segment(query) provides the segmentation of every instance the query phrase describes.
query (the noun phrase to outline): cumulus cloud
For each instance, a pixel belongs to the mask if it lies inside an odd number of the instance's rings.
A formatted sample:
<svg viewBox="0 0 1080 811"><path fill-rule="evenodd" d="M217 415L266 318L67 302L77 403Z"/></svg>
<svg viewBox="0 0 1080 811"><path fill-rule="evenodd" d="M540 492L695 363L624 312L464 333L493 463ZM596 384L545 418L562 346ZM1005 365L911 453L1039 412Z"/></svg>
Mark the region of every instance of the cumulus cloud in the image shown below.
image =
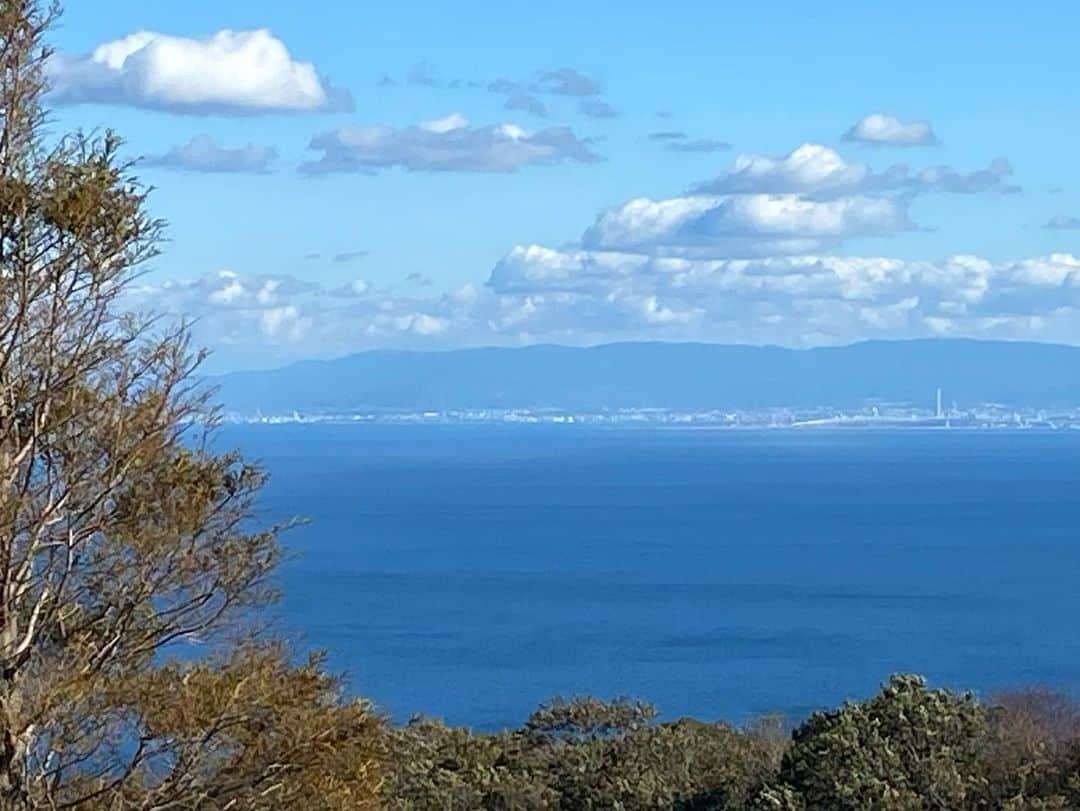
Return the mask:
<svg viewBox="0 0 1080 811"><path fill-rule="evenodd" d="M166 281L156 285L148 284L132 290L133 304L140 308L150 308L161 313L206 321L214 345L253 341L268 344L297 342L306 335L311 322L299 302L318 290L318 285L289 276L261 274L243 274L227 270L222 270L193 279Z"/></svg>
<svg viewBox="0 0 1080 811"><path fill-rule="evenodd" d="M189 113L234 113L305 112L352 109L352 100L346 92L333 88L321 77L311 63L294 60L283 42L266 29L243 31L222 30L202 39L179 37L143 30L118 40L104 43L84 56L56 55L48 62L47 73L52 86L52 102L59 104L100 103L152 108Z"/></svg>
<svg viewBox="0 0 1080 811"><path fill-rule="evenodd" d="M929 123L925 121L913 121L905 122L895 117L879 113L874 113L866 116L857 122L844 133L843 140L880 145L909 146L916 146L934 144L937 140Z"/></svg>
<svg viewBox="0 0 1080 811"><path fill-rule="evenodd" d="M411 127L397 128L384 125L343 127L320 135L311 141L311 149L322 152L320 158L302 165L302 171L312 174L339 172L370 172L396 166L412 171L513 172L527 166L566 163L592 163L601 159L567 127L552 127L532 132L513 124L474 127L458 112Z"/></svg>
<svg viewBox="0 0 1080 811"><path fill-rule="evenodd" d="M470 285L448 294L411 296L391 288L380 288L360 278L333 286L282 275L250 274L224 270L194 278L147 283L129 292L129 305L140 310L149 310L170 317L194 319L195 339L226 357L247 357L253 349L270 362L306 357L339 354L368 346L435 346L444 339L457 341L492 334L480 314L494 297Z"/></svg>
<svg viewBox="0 0 1080 811"><path fill-rule="evenodd" d="M748 153L737 156L725 174L695 187L695 192L719 194L759 193L835 194L904 192L909 193L944 192L955 193L1008 192L1019 190L1008 181L1014 171L1006 159L996 159L986 168L968 172L960 171L944 166L929 167L917 170L898 164L878 173L865 165L848 162L834 150L823 145L807 143L780 158Z"/></svg>
<svg viewBox="0 0 1080 811"><path fill-rule="evenodd" d="M558 247L525 244L512 249L490 269L486 282L442 293L422 269L385 288L360 279L328 285L282 276L222 272L142 289L143 303L196 317L200 339L215 345L272 347L276 358L331 355L373 347L444 347L488 344L515 345L539 342L588 343L616 340L695 340L804 346L864 339L950 335L1080 341L1080 258L1066 252L1003 262L964 254L927 261L857 254L849 239L895 235L916 227L908 211L914 192L1006 191L1011 170L1003 161L973 173L939 167L877 171L848 161L824 146L806 145L781 158L742 155L709 188L664 199L635 198L600 213L574 244ZM531 164L594 159L573 151L587 148L567 131L472 126L461 114L453 114L409 128L371 127L328 134L319 171L373 171L392 165L416 171L511 171ZM670 129L651 138L661 144L686 142L686 134ZM577 146L565 151L550 143L551 132L561 132ZM850 255L833 255L839 245Z"/></svg>
<svg viewBox="0 0 1080 811"><path fill-rule="evenodd" d="M617 312L627 319L633 313L630 303L654 302L655 310L683 316L665 319L666 326L681 325L678 336L715 340L752 340L800 345L825 341L845 341L880 335L907 337L935 334L976 334L1062 338L1062 334L1043 330L1051 324L1065 331L1080 306L1080 259L1068 253L999 263L972 256L957 256L934 262L874 257L799 256L752 259L701 260L604 251L564 250L527 246L514 249L494 268L488 285L501 300L517 302L535 316L547 302L576 302L577 314L604 311L609 321ZM648 318L622 321L623 334L647 335L658 324ZM517 323L535 333L539 329L532 316Z"/></svg>
<svg viewBox="0 0 1080 811"><path fill-rule="evenodd" d="M825 146L807 143L800 146L781 159L749 153L738 155L724 175L697 187L697 191L717 194L732 193L799 193L833 191L849 192L859 190L871 172L866 166L848 163L835 151Z"/></svg>
<svg viewBox="0 0 1080 811"><path fill-rule="evenodd" d="M163 154L150 156L144 159L143 165L209 173L238 173L261 174L269 172L271 163L278 157L274 148L249 144L236 148L220 147L209 135L197 135L182 146L172 148Z"/></svg>
<svg viewBox="0 0 1080 811"><path fill-rule="evenodd" d="M739 259L693 259L626 252L522 246L511 250L492 270L486 286L468 285L448 293L380 288L360 279L332 287L281 276L248 275L225 271L190 280L145 286L135 293L141 306L196 317L197 339L223 348L249 347L274 358L334 355L371 347L440 347L485 344L512 345L542 341L577 343L629 339L732 341L806 346L863 339L955 335L1077 341L1075 327L1080 310L1080 258L1064 253L1000 262L963 254L934 261L916 261L876 256L809 255Z"/></svg>
<svg viewBox="0 0 1080 811"><path fill-rule="evenodd" d="M582 243L586 247L607 250L628 250L674 255L707 257L807 252L854 236L885 235L913 228L903 203L892 199L859 196L813 201L794 195L748 194L727 196L695 195L656 201L646 198L638 198L601 214L583 236Z"/></svg>
<svg viewBox="0 0 1080 811"><path fill-rule="evenodd" d="M1057 215L1046 222L1043 226L1044 229L1053 230L1080 230L1080 217Z"/></svg>

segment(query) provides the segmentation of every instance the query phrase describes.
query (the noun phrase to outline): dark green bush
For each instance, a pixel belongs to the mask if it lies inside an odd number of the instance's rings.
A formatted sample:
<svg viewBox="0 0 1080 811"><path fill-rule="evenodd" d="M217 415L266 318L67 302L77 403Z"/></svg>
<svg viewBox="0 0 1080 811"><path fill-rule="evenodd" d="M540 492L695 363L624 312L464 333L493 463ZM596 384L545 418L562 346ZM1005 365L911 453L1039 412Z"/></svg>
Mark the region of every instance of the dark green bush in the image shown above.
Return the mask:
<svg viewBox="0 0 1080 811"><path fill-rule="evenodd" d="M687 719L658 723L654 707L629 700L557 699L539 708L519 730L483 735L422 718L393 731L393 758L385 791L387 807L401 811L515 810L606 811L721 811L739 809L786 811L877 809L883 811L993 809L1032 811L1080 808L1080 708L1068 697L1043 691L1009 693L984 704L968 694L928 689L919 676L895 676L871 699L813 715L790 734L774 719L744 729Z"/></svg>
<svg viewBox="0 0 1080 811"><path fill-rule="evenodd" d="M975 806L986 791L981 758L990 746L987 710L970 695L927 689L923 680L914 676L894 676L876 697L862 703L851 703L834 712L817 713L795 731L792 744L781 761L780 783L790 788L808 807L858 810L957 809Z"/></svg>
<svg viewBox="0 0 1080 811"><path fill-rule="evenodd" d="M538 709L521 730L496 734L476 734L420 718L395 732L393 769L387 791L390 808L426 811L457 809L687 809L744 809L766 780L774 774L787 741L774 724L741 731L724 724L709 724L687 719L669 723L654 723L656 712L651 706L620 699L609 703L591 699L556 700Z"/></svg>

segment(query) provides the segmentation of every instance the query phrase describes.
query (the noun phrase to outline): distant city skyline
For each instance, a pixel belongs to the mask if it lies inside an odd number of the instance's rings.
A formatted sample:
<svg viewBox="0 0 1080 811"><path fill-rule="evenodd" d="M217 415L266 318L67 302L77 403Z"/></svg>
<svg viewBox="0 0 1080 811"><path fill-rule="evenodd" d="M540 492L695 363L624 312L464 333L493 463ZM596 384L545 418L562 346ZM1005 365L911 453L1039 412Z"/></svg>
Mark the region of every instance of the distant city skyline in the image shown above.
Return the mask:
<svg viewBox="0 0 1080 811"><path fill-rule="evenodd" d="M548 346L427 352L369 351L334 360L302 362L280 369L227 374L211 379L227 411L250 416L375 415L467 414L520 412L570 415L659 412L678 415L711 414L710 420L723 422L727 412L759 415L794 410L829 419L837 415L887 416L874 411L888 408L941 422L974 409L989 410L996 422L1001 413L1037 414L1047 408L1068 416L1069 424L1080 424L1080 347L1022 342L937 339L929 340L864 342L843 347L793 349L658 342L611 344L589 348Z"/></svg>
<svg viewBox="0 0 1080 811"><path fill-rule="evenodd" d="M183 4L104 0L71 4L53 36L54 129L116 127L154 192L152 210L170 221L169 242L129 300L132 305L196 318L196 339L215 351L210 370L261 367L382 347L442 348L551 342L581 345L619 340L688 340L812 347L864 339L955 335L1080 343L1080 170L1071 159L1080 110L1073 100L1073 35L1080 16L1075 4L828 4L808 13L801 3L640 7L552 2L536 8L477 2L363 6L332 0L313 4L193 1Z"/></svg>

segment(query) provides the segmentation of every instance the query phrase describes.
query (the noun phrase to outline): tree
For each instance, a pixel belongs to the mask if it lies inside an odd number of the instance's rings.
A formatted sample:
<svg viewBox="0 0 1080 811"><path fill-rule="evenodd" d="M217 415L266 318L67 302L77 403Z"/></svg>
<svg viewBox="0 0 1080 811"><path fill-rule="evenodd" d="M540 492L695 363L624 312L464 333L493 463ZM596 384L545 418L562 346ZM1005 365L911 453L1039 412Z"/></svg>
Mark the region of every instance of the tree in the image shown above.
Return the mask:
<svg viewBox="0 0 1080 811"><path fill-rule="evenodd" d="M991 743L986 759L988 806L1016 809L1076 808L1080 803L1080 705L1069 695L1041 688L1002 692L989 702Z"/></svg>
<svg viewBox="0 0 1080 811"><path fill-rule="evenodd" d="M160 245L163 225L146 212L147 192L119 156L120 142L112 133L49 138L44 100L48 51L43 41L57 13L33 0L0 0L0 808L223 809L369 807L379 782L380 722L363 702L342 703L336 682L322 673L318 659L294 668L287 650L252 622L273 595L267 584L280 555L275 532L253 528L250 512L265 476L237 455L215 453L208 440L216 413L194 375L202 356L191 351L187 327L125 312L125 292Z"/></svg>
<svg viewBox="0 0 1080 811"><path fill-rule="evenodd" d="M570 699L557 698L537 709L521 729L490 734L476 733L419 717L393 733L393 755L385 797L389 808L405 811L456 811L460 810L523 811L558 808L564 811L671 809L675 811L717 811L746 808L766 781L774 778L786 741L775 724L766 722L744 730L686 719L656 724L653 706L621 697L609 702L578 696Z"/></svg>
<svg viewBox="0 0 1080 811"><path fill-rule="evenodd" d="M986 786L981 762L989 741L987 711L970 695L927 689L922 677L901 675L892 677L876 696L864 702L848 704L838 711L815 714L794 732L792 745L784 755L780 771L781 784L765 792L759 804L763 808L792 808L803 804L808 808L905 810L939 809L945 811L979 806Z"/></svg>

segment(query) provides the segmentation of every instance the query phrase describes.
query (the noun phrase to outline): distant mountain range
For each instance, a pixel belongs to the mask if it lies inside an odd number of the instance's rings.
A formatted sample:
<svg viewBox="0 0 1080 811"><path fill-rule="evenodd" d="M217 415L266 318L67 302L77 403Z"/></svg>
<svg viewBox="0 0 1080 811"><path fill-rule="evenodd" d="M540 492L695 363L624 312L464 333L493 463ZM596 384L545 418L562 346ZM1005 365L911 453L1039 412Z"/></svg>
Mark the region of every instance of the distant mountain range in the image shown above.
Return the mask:
<svg viewBox="0 0 1080 811"><path fill-rule="evenodd" d="M332 360L300 362L277 370L240 372L215 377L220 399L229 411L253 414L418 410L542 408L597 410L652 407L678 409L857 406L874 400L932 405L937 387L943 388L945 402L966 405L990 402L1029 407L1080 406L1080 348L1063 345L954 339L927 340L862 342L848 346L797 350L775 347L678 343L619 343L585 348L544 345L516 348L487 348L432 352L370 351Z"/></svg>

